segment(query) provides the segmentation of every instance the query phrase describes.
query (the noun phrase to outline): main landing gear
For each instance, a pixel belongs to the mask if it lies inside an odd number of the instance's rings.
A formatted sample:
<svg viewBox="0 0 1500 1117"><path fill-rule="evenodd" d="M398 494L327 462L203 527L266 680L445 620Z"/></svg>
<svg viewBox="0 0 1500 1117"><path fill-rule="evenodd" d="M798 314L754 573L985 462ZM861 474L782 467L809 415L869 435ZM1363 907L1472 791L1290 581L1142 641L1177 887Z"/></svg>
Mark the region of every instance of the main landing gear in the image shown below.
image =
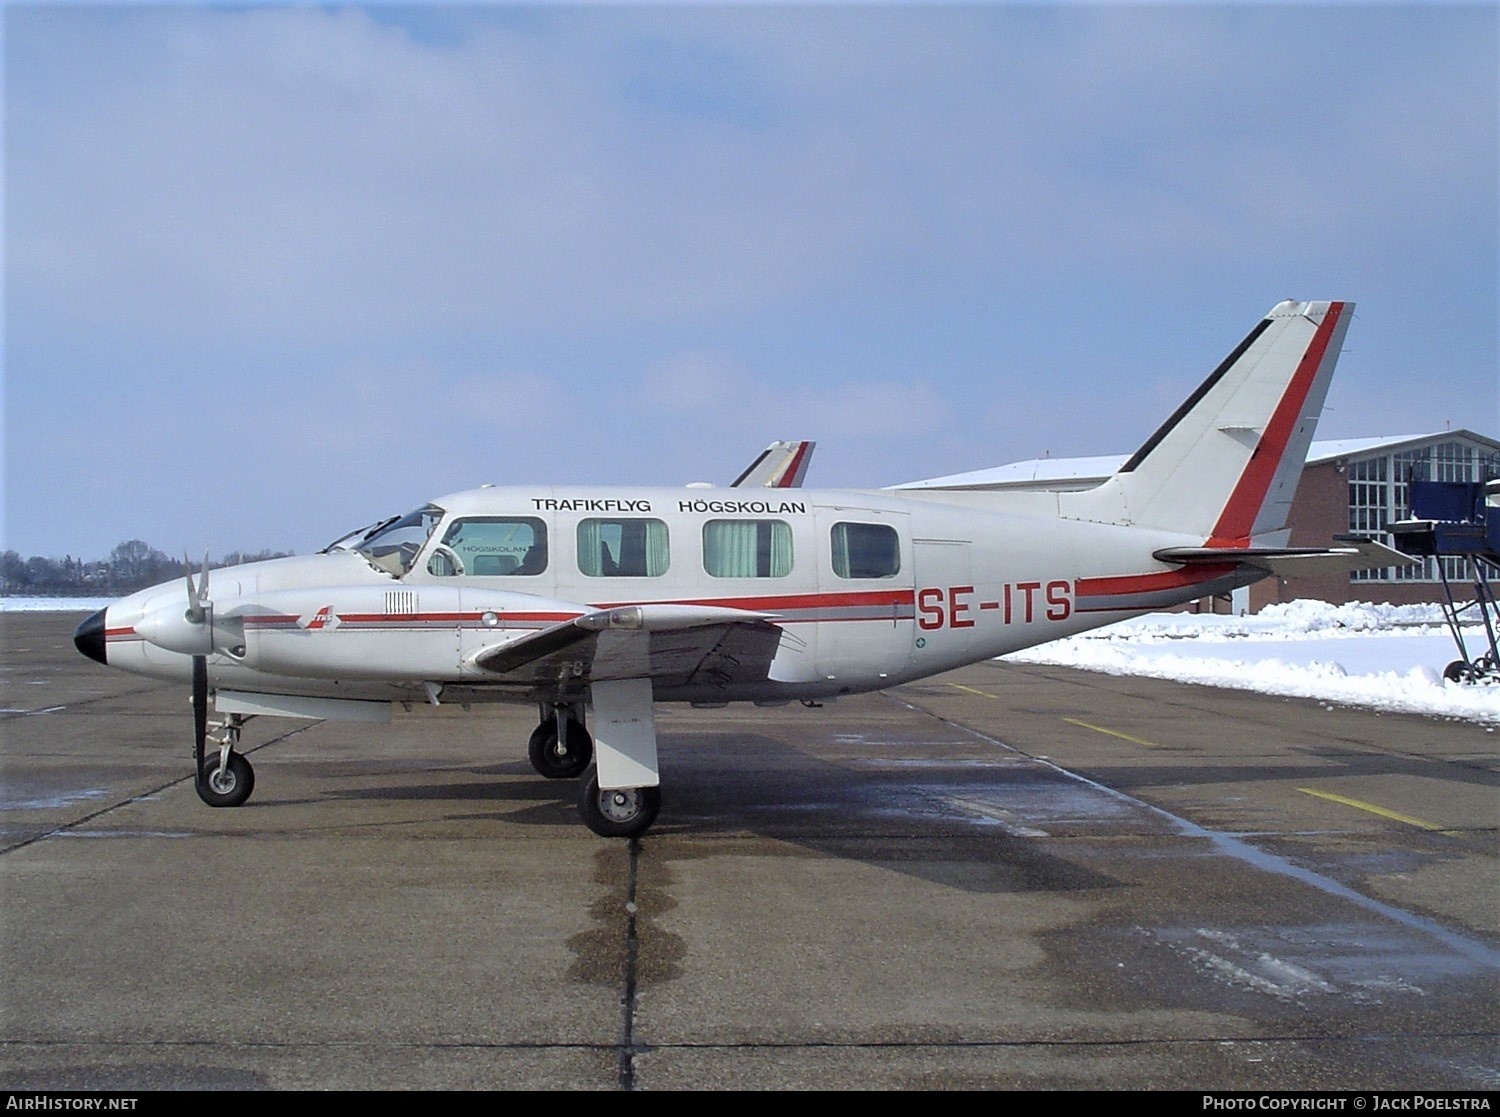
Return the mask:
<svg viewBox="0 0 1500 1117"><path fill-rule="evenodd" d="M537 773L546 779L569 779L584 776L579 787L577 802L580 815L588 827L602 837L636 837L646 832L656 819L660 808L660 786L601 789L595 760L595 743L572 706L560 705L542 705L540 723L530 736L527 756Z"/></svg>
<svg viewBox="0 0 1500 1117"><path fill-rule="evenodd" d="M644 833L654 823L660 808L660 786L625 789L603 789L599 787L597 773L592 772L581 784L578 801L579 811L588 827L602 837L635 837Z"/></svg>
<svg viewBox="0 0 1500 1117"><path fill-rule="evenodd" d="M537 773L547 779L571 779L581 775L588 767L593 757L593 740L580 720L575 719L569 707L559 706L549 715L544 707L542 720L529 739L528 758Z"/></svg>

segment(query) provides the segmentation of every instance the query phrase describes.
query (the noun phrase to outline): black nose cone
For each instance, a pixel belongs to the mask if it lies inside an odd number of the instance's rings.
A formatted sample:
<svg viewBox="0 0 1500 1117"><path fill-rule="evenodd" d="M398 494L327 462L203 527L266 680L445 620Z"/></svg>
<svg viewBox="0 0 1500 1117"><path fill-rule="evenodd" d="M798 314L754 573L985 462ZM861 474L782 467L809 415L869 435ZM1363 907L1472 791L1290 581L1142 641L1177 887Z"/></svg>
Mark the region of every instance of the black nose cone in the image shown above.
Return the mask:
<svg viewBox="0 0 1500 1117"><path fill-rule="evenodd" d="M84 620L75 630L75 645L82 654L102 664L106 664L105 624L106 610L101 609Z"/></svg>

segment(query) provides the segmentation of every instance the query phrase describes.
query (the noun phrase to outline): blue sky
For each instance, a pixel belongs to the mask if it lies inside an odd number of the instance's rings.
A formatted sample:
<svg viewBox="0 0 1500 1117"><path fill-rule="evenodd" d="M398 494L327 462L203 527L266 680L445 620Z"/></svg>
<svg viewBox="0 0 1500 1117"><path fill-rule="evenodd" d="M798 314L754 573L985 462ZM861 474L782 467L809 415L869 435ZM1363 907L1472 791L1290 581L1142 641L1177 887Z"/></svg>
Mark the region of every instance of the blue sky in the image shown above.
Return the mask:
<svg viewBox="0 0 1500 1117"><path fill-rule="evenodd" d="M772 438L818 439L809 485L877 486L1041 456L1129 453L1280 298L1349 298L1359 305L1318 436L1347 437L1465 427L1500 437L1497 349L1498 14L1494 5L1025 5L222 7L8 5L5 10L5 548L99 558L134 536L167 550L313 549L355 525L479 483L727 483Z"/></svg>

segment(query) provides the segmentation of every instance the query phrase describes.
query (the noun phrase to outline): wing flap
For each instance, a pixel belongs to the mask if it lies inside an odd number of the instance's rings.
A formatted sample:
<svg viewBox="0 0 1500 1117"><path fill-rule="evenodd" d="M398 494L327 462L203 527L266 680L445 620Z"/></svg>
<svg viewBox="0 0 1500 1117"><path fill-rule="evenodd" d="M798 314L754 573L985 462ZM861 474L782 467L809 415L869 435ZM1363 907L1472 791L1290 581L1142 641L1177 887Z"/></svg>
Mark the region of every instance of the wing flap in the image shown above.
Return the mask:
<svg viewBox="0 0 1500 1117"><path fill-rule="evenodd" d="M476 654L471 661L478 668L497 677L496 682L583 687L599 681L648 678L661 688L696 686L720 687L738 683L765 681L783 632L768 615L722 607L677 605L641 605L591 612Z"/></svg>

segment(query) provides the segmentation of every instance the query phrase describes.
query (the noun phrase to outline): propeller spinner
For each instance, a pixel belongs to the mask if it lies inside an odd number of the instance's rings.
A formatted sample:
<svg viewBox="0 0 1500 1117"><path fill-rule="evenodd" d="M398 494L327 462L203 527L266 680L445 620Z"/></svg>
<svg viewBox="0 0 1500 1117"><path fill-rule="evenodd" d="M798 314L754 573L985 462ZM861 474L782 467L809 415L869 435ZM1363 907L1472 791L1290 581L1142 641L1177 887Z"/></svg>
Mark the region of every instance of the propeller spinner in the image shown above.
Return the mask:
<svg viewBox="0 0 1500 1117"><path fill-rule="evenodd" d="M209 557L205 554L200 581L195 585L190 564L186 572L187 606L185 610L178 605L164 604L150 611L134 625L136 633L151 643L168 650L191 656L205 656L216 651L241 654L244 640L242 626L235 617L216 621L213 603L209 595Z"/></svg>

